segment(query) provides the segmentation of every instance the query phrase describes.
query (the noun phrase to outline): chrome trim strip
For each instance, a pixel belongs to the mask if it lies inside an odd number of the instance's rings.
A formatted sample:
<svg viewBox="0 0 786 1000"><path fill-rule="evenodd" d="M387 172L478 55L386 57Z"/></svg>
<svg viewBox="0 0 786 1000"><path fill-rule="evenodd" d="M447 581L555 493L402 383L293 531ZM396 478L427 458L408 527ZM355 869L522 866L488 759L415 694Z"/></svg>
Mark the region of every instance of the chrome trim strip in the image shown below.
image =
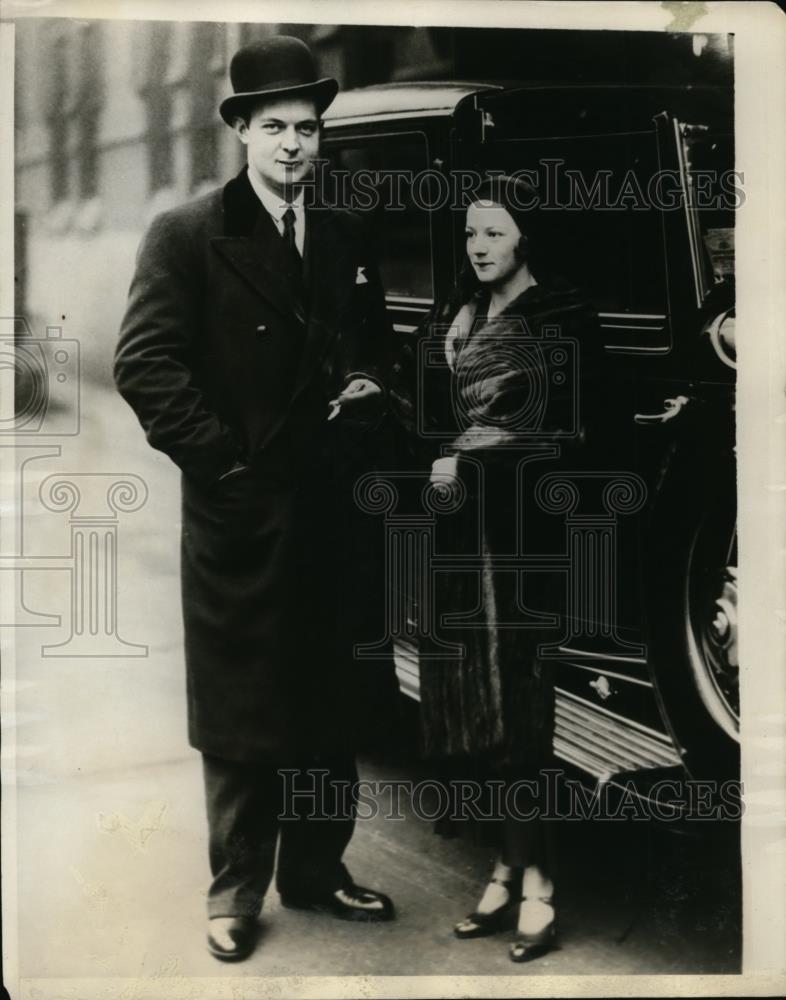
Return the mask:
<svg viewBox="0 0 786 1000"><path fill-rule="evenodd" d="M571 701L571 697L557 699L557 711L563 715L578 719L582 724L595 726L594 731L615 732L625 728L630 728L626 719L620 722L615 719L604 718L601 714L601 707L593 704L581 705ZM641 745L645 745L653 741L653 737L646 733L637 732L635 736Z"/></svg>
<svg viewBox="0 0 786 1000"><path fill-rule="evenodd" d="M655 767L663 766L659 759L646 757L637 760L623 753L618 754L600 751L595 745L587 746L583 741L586 737L576 737L576 733L571 730L555 734L555 746L566 746L571 748L574 754L580 754L591 759L595 762L596 768L591 769L593 774L600 770L609 777L616 772L644 770Z"/></svg>
<svg viewBox="0 0 786 1000"><path fill-rule="evenodd" d="M455 108L447 107L405 112L393 110L386 112L378 112L365 115L355 115L325 119L324 123L326 131L342 126L360 124L388 124L391 120L396 121L408 119L439 117L451 117Z"/></svg>
<svg viewBox="0 0 786 1000"><path fill-rule="evenodd" d="M668 746L673 746L670 737L664 732L660 732L633 720L627 719L607 709L596 705L577 695L575 695L557 686L556 691L567 699L581 704L587 707L592 711L600 713L609 717L619 724L636 729L647 735L662 742Z"/></svg>
<svg viewBox="0 0 786 1000"><path fill-rule="evenodd" d="M653 766L648 756L641 753L637 754L632 752L622 744L611 746L603 742L602 736L597 735L593 740L593 734L577 727L576 720L568 720L561 734L565 741L579 747L586 753L592 754L597 760L602 761L608 771L626 771ZM555 733L560 732L560 728L555 728Z"/></svg>
<svg viewBox="0 0 786 1000"><path fill-rule="evenodd" d="M393 323L393 331L401 333L413 333L418 329L417 325L411 325L405 324Z"/></svg>
<svg viewBox="0 0 786 1000"><path fill-rule="evenodd" d="M669 736L592 703L557 686L556 691L554 750L557 757L583 770L598 781L607 782L616 772L682 764ZM395 672L401 694L420 702L419 666L416 643L397 641L394 645Z"/></svg>
<svg viewBox="0 0 786 1000"><path fill-rule="evenodd" d="M611 776L611 772L593 757L578 750L570 744L555 737L554 744L554 754L561 759L585 771L601 783L607 782Z"/></svg>
<svg viewBox="0 0 786 1000"><path fill-rule="evenodd" d="M594 733L588 729L588 725L573 717L558 717L555 727L555 734L602 761L612 770L620 771L679 765L680 761L675 751L670 751L653 743L645 745L627 742L626 738L630 735L621 726L618 733ZM617 738L612 741L612 735Z"/></svg>
<svg viewBox="0 0 786 1000"><path fill-rule="evenodd" d="M602 739L601 750L607 753L610 748L617 746L631 754L651 753L658 756L669 752L658 741L644 734L638 733L621 723L611 723L596 714L597 706L590 711L571 704L567 700L562 699L558 701L556 709L558 717L582 728L587 731L591 739Z"/></svg>
<svg viewBox="0 0 786 1000"><path fill-rule="evenodd" d="M618 770L626 770L638 767L648 767L660 764L679 762L674 756L675 752L663 746L657 741L638 733L626 726L618 723L610 724L587 711L570 705L565 701L558 701L556 711L556 719L567 727L602 758L616 765Z"/></svg>
<svg viewBox="0 0 786 1000"><path fill-rule="evenodd" d="M610 662L623 662L634 663L646 666L647 663L646 658L642 657L625 656L613 654L604 654L572 648L573 647L558 646L559 652L569 655L585 657L589 659L598 659Z"/></svg>
<svg viewBox="0 0 786 1000"><path fill-rule="evenodd" d="M677 766L682 762L676 761L665 762L653 760L642 766L630 766L623 760L602 758L580 746L560 737L555 737L554 744L554 752L557 757L575 764L595 777L599 780L607 781L616 773L627 771L644 771L656 768Z"/></svg>
<svg viewBox="0 0 786 1000"><path fill-rule="evenodd" d="M653 326L638 326L630 324L627 325L601 322L601 328L605 330L625 330L635 332L658 333L665 331L665 324L657 327Z"/></svg>
<svg viewBox="0 0 786 1000"><path fill-rule="evenodd" d="M416 304L428 307L434 306L434 300L432 299L406 296L386 295L386 303L397 303Z"/></svg>
<svg viewBox="0 0 786 1000"><path fill-rule="evenodd" d="M682 123L674 117L673 122L674 127L681 187L683 198L683 205L688 232L691 260L694 279L694 288L697 307L701 307L706 291L706 287L699 257L698 241L697 234L698 225L693 206L693 200L689 187L689 181L680 128Z"/></svg>
<svg viewBox="0 0 786 1000"><path fill-rule="evenodd" d="M602 319L606 317L617 319L630 319L634 320L639 319L644 320L665 322L667 318L665 314L641 314L627 313L601 312L597 315Z"/></svg>
<svg viewBox="0 0 786 1000"><path fill-rule="evenodd" d="M671 346L657 347L653 347L629 345L604 345L604 350L610 353L625 354L667 354L671 351Z"/></svg>
<svg viewBox="0 0 786 1000"><path fill-rule="evenodd" d="M591 666L571 661L566 665L595 674L600 674L607 677L621 680L652 689L653 687L652 683L633 676L610 671L597 666Z"/></svg>

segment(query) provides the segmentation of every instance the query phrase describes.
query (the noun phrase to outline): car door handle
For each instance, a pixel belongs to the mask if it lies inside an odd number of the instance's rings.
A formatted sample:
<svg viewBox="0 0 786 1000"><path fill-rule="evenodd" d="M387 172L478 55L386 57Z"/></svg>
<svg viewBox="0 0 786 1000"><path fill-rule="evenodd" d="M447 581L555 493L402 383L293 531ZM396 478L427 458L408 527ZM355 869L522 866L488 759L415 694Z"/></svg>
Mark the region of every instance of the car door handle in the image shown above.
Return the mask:
<svg viewBox="0 0 786 1000"><path fill-rule="evenodd" d="M664 400L664 408L663 412L655 414L650 414L636 413L633 418L635 423L642 425L650 425L663 424L677 417L680 413L691 400L682 394L676 397Z"/></svg>

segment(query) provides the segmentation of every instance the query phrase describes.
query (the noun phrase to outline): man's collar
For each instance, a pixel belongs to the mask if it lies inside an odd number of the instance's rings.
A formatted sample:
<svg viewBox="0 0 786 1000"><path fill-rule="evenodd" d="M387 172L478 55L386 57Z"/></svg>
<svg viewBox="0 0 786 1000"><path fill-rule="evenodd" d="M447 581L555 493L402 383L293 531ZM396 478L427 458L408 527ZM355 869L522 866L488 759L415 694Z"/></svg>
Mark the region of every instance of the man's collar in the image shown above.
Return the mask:
<svg viewBox="0 0 786 1000"><path fill-rule="evenodd" d="M273 217L276 222L280 222L287 208L291 205L297 213L303 211L304 191L301 187L292 203L286 202L280 194L275 193L265 186L252 172L248 169L248 179L255 193L268 213Z"/></svg>
<svg viewBox="0 0 786 1000"><path fill-rule="evenodd" d="M237 175L226 184L223 192L224 234L231 237L252 237L258 220L263 214L280 233L281 224L276 222L263 206L261 201L251 184L247 165L244 165ZM305 216L310 218L310 226L315 230L335 218L335 212L319 198L319 193L312 190L307 199L305 186L303 189Z"/></svg>

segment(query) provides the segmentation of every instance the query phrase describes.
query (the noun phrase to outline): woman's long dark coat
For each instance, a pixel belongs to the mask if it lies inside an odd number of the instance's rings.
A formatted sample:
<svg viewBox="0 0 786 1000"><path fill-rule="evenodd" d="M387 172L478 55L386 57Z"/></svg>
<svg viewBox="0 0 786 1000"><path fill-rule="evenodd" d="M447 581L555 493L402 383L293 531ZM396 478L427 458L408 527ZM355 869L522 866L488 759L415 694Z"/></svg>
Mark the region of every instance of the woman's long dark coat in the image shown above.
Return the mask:
<svg viewBox="0 0 786 1000"><path fill-rule="evenodd" d="M494 557L521 552L517 533L523 528L532 545L531 516L535 514L534 500L518 480L519 463L536 441L546 447L560 441L561 457L575 458L576 438L562 432L580 429L584 415L572 407L579 402L575 387L581 379L586 397L598 350L595 319L576 291L565 285L547 288L537 284L524 292L488 323L483 316L484 297L479 292L473 301L478 313L470 335L457 343L452 383L453 411L461 431L446 451L459 456L459 473L468 497L457 513L442 516L437 539L439 552L478 556L480 571L439 573L435 578L436 617L476 610L471 624L442 628L441 639L464 645L464 654L445 659L424 659L421 663L421 713L424 750L429 757L465 761L474 776L478 762L530 775L551 762L554 724L554 683L551 663L537 656L538 644L555 636L541 628L523 629L520 602L541 613L548 610L542 576L530 572L520 593L515 573L494 568ZM548 346L556 329L564 341L576 341L561 356ZM435 313L438 324L449 324L456 307L447 304ZM539 470L554 471L560 462L538 463ZM571 412L576 412L576 426L570 426Z"/></svg>
<svg viewBox="0 0 786 1000"><path fill-rule="evenodd" d="M339 472L346 418L327 423L328 403L355 373L379 378L386 328L383 292L354 215L322 208L307 208L303 281L299 281L272 218L261 208L244 171L224 188L156 218L141 246L116 355L115 376L119 390L134 409L152 446L168 454L182 471L182 585L190 743L199 750L231 759L252 760L328 748L354 727L346 719L345 658L337 628L337 604L346 581L342 529L350 507ZM249 470L219 479L238 460Z"/></svg>

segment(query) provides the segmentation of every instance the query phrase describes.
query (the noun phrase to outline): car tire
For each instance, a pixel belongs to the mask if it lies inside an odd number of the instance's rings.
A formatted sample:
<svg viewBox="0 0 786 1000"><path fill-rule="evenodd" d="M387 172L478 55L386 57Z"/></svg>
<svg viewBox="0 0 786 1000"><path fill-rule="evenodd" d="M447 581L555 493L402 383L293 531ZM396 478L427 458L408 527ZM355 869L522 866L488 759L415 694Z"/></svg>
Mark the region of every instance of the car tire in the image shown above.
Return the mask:
<svg viewBox="0 0 786 1000"><path fill-rule="evenodd" d="M649 527L645 563L647 606L647 658L664 719L690 776L695 779L734 780L739 777L739 675L736 634L736 485L733 455L715 455L712 461L690 449L671 463L668 485L661 489Z"/></svg>

